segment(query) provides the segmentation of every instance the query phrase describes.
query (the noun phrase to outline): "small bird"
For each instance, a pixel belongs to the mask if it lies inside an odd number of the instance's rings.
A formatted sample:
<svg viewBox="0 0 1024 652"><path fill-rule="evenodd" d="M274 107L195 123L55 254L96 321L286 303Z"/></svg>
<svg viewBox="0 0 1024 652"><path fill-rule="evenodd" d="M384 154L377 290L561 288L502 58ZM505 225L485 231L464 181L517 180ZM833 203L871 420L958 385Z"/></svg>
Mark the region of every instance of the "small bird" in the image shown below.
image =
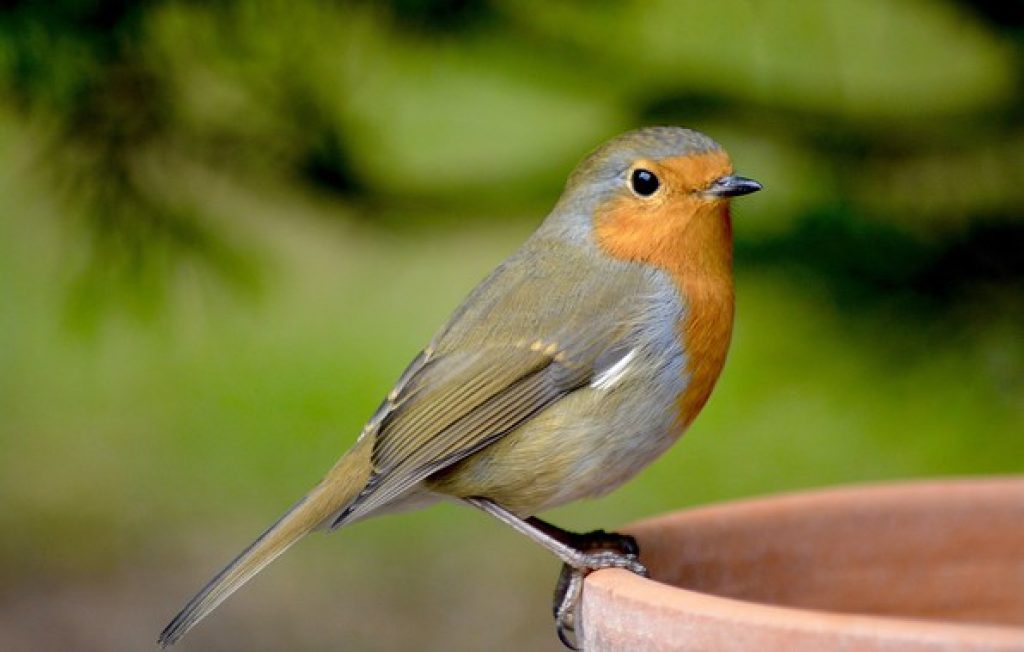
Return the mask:
<svg viewBox="0 0 1024 652"><path fill-rule="evenodd" d="M554 209L526 242L478 285L399 378L350 449L307 494L194 596L158 637L162 647L173 644L232 593L303 536L317 529L331 530L373 516L454 498L492 515L552 551L564 564L556 595L555 616L559 638L573 648L574 614L585 574L600 568L620 567L645 575L633 538L601 531L574 535L538 519L536 514L578 499L602 495L619 486L660 455L686 430L708 399L723 366L731 337L734 308L730 198L762 189L757 181L734 175L729 157L717 143L698 131L675 127L650 127L623 134L595 150L576 167Z"/></svg>

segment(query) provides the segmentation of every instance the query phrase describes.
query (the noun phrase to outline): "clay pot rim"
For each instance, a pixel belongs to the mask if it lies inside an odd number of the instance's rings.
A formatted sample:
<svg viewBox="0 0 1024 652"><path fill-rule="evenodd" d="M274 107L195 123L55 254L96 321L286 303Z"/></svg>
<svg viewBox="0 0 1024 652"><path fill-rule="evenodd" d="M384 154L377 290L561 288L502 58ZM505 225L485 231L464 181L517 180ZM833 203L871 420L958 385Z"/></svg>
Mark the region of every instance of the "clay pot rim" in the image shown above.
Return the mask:
<svg viewBox="0 0 1024 652"><path fill-rule="evenodd" d="M702 593L641 577L624 570L606 569L587 576L585 593L600 594L607 599L661 612L685 613L714 620L728 616L728 620L739 620L777 630L816 631L840 629L854 635L861 633L874 637L882 633L893 640L933 641L941 643L956 641L1018 649L1024 639L1024 628L1007 625L955 622L817 610L760 603ZM815 508L834 510L864 508L866 498L875 510L880 503L904 503L908 498L920 501L948 499L950 494L993 497L998 500L1019 500L1024 493L1024 476L1007 475L978 478L951 478L878 483L785 493L773 496L725 502L667 514L640 521L622 530L642 537L645 531L681 529L682 522L717 518L724 514L763 517L767 510L788 517Z"/></svg>
<svg viewBox="0 0 1024 652"><path fill-rule="evenodd" d="M820 611L763 604L715 596L668 585L618 569L606 569L592 574L587 580L587 589L609 595L612 599L661 610L680 611L713 619L722 614L729 614L729 618L776 630L816 631L841 630L853 636L860 634L874 638L882 635L893 640L911 640L918 643L928 639L947 644L951 641L964 641L995 646L1021 646L1024 629L1008 626L942 622L929 620Z"/></svg>

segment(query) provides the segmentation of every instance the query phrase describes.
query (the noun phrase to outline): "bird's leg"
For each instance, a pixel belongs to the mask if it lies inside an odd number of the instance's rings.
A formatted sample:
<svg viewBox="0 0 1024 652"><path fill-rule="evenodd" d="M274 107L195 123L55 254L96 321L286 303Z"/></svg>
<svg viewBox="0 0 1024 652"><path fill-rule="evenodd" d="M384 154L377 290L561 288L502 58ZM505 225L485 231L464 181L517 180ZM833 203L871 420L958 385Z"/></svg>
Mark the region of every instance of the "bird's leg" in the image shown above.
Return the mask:
<svg viewBox="0 0 1024 652"><path fill-rule="evenodd" d="M466 502L496 518L549 550L566 564L578 570L595 570L605 568L623 568L645 576L647 570L637 560L638 546L632 537L598 530L590 533L579 534L566 531L536 518L523 519L487 498L465 498Z"/></svg>
<svg viewBox="0 0 1024 652"><path fill-rule="evenodd" d="M646 577L648 572L638 559L639 549L634 537L599 530L582 534L569 532L535 517L523 519L492 501L484 498L467 498L466 502L496 518L549 550L563 561L563 567L555 590L554 611L557 632L560 639L570 649L577 649L576 613L585 576L595 570L606 568L622 568Z"/></svg>

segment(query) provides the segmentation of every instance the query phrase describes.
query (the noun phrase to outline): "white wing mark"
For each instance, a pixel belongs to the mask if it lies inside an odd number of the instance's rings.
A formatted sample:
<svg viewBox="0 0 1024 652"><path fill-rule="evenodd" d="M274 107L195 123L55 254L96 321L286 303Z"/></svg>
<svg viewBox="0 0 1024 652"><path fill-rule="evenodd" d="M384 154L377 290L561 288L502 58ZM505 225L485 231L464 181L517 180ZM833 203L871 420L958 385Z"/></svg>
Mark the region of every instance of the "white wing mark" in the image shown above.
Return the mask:
<svg viewBox="0 0 1024 652"><path fill-rule="evenodd" d="M637 350L633 349L614 364L597 375L590 384L592 388L604 391L610 389L621 380L625 373L629 364L636 354Z"/></svg>

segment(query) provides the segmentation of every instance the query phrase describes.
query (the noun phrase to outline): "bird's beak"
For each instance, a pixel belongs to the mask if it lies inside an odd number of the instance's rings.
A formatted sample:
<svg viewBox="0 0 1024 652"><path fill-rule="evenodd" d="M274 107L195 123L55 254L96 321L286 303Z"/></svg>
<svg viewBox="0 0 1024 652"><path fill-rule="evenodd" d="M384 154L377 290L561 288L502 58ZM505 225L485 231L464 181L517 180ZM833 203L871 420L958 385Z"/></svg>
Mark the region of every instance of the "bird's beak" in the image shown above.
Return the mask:
<svg viewBox="0 0 1024 652"><path fill-rule="evenodd" d="M762 185L753 179L735 175L729 175L718 179L703 193L708 196L718 198L726 198L744 195L756 192L762 189Z"/></svg>

